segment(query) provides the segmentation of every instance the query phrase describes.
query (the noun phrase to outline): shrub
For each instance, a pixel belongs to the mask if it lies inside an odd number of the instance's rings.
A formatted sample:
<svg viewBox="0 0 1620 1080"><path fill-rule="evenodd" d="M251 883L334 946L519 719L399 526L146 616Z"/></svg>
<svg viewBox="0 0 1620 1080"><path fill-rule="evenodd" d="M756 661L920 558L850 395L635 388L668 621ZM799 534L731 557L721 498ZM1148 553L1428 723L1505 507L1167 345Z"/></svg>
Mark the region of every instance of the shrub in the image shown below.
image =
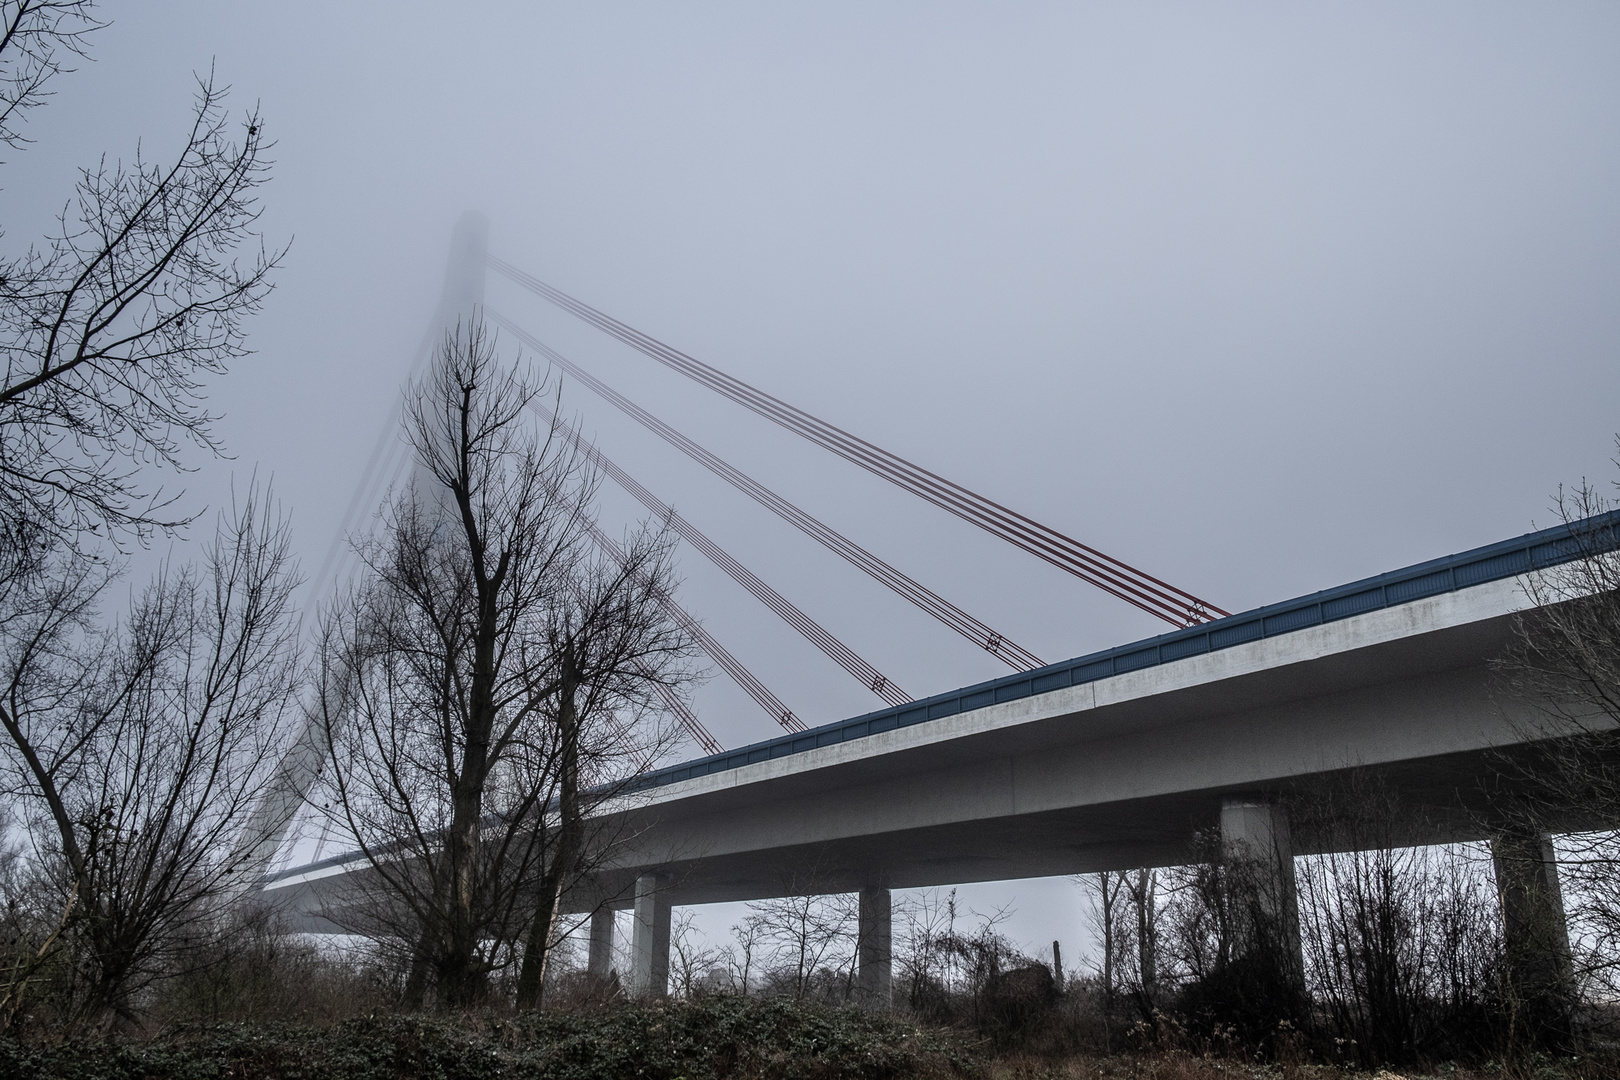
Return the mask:
<svg viewBox="0 0 1620 1080"><path fill-rule="evenodd" d="M437 1080L482 1080L518 1076L540 1080L593 1080L632 1076L644 1080L725 1080L732 1077L770 1077L785 1080L929 1078L976 1074L980 1067L970 1051L948 1035L852 1009L833 1009L780 999L761 1001L714 995L694 1002L612 1008L590 1013L550 1013L503 1019L488 1014L438 1019L410 1016L369 1017L326 1027L224 1025L174 1028L149 1041L81 1040L47 1047L0 1040L0 1075L25 1080L270 1080L402 1080L419 1077Z"/></svg>

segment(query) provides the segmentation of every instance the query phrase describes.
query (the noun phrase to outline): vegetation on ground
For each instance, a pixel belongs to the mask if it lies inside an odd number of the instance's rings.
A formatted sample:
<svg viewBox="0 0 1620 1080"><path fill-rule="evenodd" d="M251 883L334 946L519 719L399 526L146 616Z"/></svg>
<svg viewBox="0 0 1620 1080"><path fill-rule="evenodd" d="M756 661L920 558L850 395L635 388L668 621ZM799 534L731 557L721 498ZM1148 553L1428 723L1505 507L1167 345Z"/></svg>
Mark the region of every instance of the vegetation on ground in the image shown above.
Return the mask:
<svg viewBox="0 0 1620 1080"><path fill-rule="evenodd" d="M658 1080L760 1077L807 1080L824 1077L921 1078L981 1075L983 1066L967 1040L947 1032L849 1008L831 1008L783 999L759 1000L723 995L686 1002L523 1015L471 1014L459 1016L385 1015L355 1019L324 1027L288 1025L178 1025L142 1041L98 1038L40 1046L0 1040L0 1074L18 1080L201 1080L205 1078L317 1080L481 1080L517 1076L548 1080L600 1080L616 1076Z"/></svg>

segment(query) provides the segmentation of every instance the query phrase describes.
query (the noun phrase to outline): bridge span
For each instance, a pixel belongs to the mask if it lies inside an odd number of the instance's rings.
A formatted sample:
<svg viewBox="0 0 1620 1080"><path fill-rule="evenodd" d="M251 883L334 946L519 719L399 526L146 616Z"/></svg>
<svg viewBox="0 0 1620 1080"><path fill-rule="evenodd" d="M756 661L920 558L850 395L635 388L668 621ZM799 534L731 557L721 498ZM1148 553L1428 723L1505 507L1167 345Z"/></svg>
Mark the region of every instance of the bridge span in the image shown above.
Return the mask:
<svg viewBox="0 0 1620 1080"><path fill-rule="evenodd" d="M1533 854L1527 865L1497 866L1506 905L1556 902L1557 874L1546 837L1501 837L1483 800L1483 786L1514 748L1547 731L1544 716L1500 687L1491 666L1512 640L1515 617L1530 605L1521 577L1581 555L1581 534L1561 526L1120 647L653 772L606 810L621 841L591 885L568 896L573 911L592 911L591 966L606 973L614 908L635 908L632 986L658 994L666 987L670 906L813 893L861 893L860 986L869 1001L888 1001L890 889L1187 863L1199 835L1217 835L1227 851L1253 856L1272 868L1280 897L1292 896L1292 857L1315 850L1311 836L1291 837L1286 806L1367 776L1399 799L1407 843L1490 839ZM285 870L263 882L264 897L312 917L359 862L350 855ZM1508 925L1546 915L1508 909Z"/></svg>

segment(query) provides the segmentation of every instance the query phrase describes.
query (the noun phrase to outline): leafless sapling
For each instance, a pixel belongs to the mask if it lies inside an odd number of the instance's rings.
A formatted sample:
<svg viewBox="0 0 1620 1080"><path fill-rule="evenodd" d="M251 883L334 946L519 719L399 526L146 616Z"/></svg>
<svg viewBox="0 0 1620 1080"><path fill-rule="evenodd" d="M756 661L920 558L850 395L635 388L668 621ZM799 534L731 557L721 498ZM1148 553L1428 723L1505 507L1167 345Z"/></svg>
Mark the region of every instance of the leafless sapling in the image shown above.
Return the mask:
<svg viewBox="0 0 1620 1080"><path fill-rule="evenodd" d="M65 558L59 575L13 579L0 628L0 723L6 743L4 795L25 819L41 880L65 911L62 940L72 956L71 1014L81 1020L130 1019L130 996L157 976L205 931L215 903L233 882L232 844L281 747L296 685L297 656L291 594L296 582L285 525L270 510L267 493L256 490L222 522L199 567L168 566L136 597L129 612L111 628L97 618L111 576L94 564Z"/></svg>

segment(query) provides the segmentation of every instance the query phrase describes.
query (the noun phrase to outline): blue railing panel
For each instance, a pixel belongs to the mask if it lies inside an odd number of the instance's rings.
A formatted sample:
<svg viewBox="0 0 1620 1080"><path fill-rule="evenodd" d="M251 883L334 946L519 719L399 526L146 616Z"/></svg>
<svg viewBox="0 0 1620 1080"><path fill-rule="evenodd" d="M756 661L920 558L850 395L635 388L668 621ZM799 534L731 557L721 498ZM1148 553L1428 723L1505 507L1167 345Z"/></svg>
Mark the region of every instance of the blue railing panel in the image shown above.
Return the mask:
<svg viewBox="0 0 1620 1080"><path fill-rule="evenodd" d="M1159 647L1160 660L1163 662L1208 652L1210 648L1208 633L1204 633L1165 643Z"/></svg>
<svg viewBox="0 0 1620 1080"><path fill-rule="evenodd" d="M1402 603L1454 590L1456 585L1452 569L1448 568L1439 571L1388 585L1385 590L1389 603Z"/></svg>
<svg viewBox="0 0 1620 1080"><path fill-rule="evenodd" d="M1331 621L1383 607L1387 605L1384 588L1380 587L1325 601L1321 605L1323 621Z"/></svg>

